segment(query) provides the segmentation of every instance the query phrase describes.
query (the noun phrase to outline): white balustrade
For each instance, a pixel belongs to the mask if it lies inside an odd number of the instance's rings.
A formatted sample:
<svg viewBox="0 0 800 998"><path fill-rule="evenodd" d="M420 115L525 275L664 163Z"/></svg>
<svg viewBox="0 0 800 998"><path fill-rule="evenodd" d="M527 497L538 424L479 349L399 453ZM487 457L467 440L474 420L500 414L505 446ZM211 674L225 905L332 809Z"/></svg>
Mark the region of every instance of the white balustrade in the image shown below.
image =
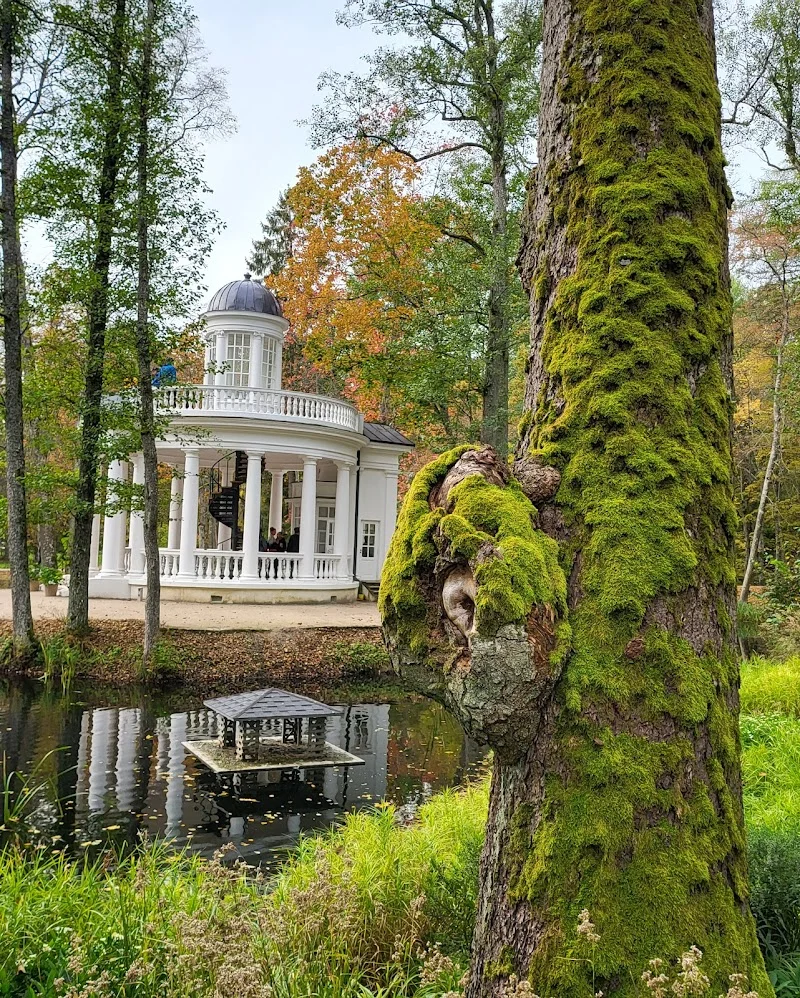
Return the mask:
<svg viewBox="0 0 800 998"><path fill-rule="evenodd" d="M286 391L207 385L178 385L162 389L157 394L159 409L176 415L209 414L228 414L233 415L250 414L281 420L330 425L350 430L361 431L361 417L356 408L345 402L321 396Z"/></svg>
<svg viewBox="0 0 800 998"><path fill-rule="evenodd" d="M199 580L214 581L223 584L238 581L241 574L243 556L241 552L235 552L216 550L209 551L198 551L195 556L195 575Z"/></svg>
<svg viewBox="0 0 800 998"><path fill-rule="evenodd" d="M125 547L123 555L123 571L126 575L130 571L131 561L131 547Z"/></svg>
<svg viewBox="0 0 800 998"><path fill-rule="evenodd" d="M317 555L314 559L314 578L319 579L336 579L338 574L339 564L341 559L339 555Z"/></svg>
<svg viewBox="0 0 800 998"><path fill-rule="evenodd" d="M286 581L297 580L300 568L301 556L292 554L274 553L261 553L259 557L259 579L263 581L282 582Z"/></svg>
<svg viewBox="0 0 800 998"><path fill-rule="evenodd" d="M160 549L160 573L162 579L170 579L176 577L179 572L179 550L165 549Z"/></svg>

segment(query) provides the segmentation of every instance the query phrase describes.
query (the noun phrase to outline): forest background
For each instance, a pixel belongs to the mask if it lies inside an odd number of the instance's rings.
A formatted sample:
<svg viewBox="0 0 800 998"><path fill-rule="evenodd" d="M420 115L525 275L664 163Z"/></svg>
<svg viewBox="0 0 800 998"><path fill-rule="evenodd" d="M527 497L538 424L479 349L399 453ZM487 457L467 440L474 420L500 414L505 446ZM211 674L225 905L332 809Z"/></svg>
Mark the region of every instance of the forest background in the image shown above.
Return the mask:
<svg viewBox="0 0 800 998"><path fill-rule="evenodd" d="M505 451L514 446L522 413L529 312L515 266L520 218L534 158L538 106L539 6L523 0L485 5L494 17L445 31L436 4L348 0L339 15L344 27L377 32L381 42L360 72L322 74L320 101L305 123L319 156L303 169L266 218L247 255L248 265L276 291L292 324L286 359L286 387L341 396L355 402L368 417L394 424L417 442L406 479L433 454L462 441L482 439ZM36 576L75 570L75 523L116 502L142 504L142 495L93 495L104 463L140 445L143 411L129 404L104 408L94 442L86 437L87 412L98 411L99 390L109 397L143 383L135 327L142 272L137 263L136 137L137 84L148 5L97 0L37 6L8 2L17 19L19 70L13 82L19 176L19 231L35 227L53 249L45 268L23 267L23 371L26 513L31 572ZM752 195L733 205L731 233L736 311L734 447L740 515L739 555L746 586L767 584L785 603L800 586L800 362L796 337L800 288L800 2L782 1L719 5L718 25L726 136L732 159L743 153L756 179ZM154 5L157 81L163 100L155 112L149 203L147 326L153 363L175 354L182 382L203 379L196 325L205 292L197 278L220 227L201 179L205 146L233 128L220 73L210 69L191 9L165 2ZM104 217L111 219L103 352L97 381L97 263ZM114 18L123 8L129 23L118 113L108 103ZM109 113L120 114L118 181L113 203L102 196ZM157 489L160 505L168 504L166 477ZM453 0L451 14L474 7Z"/></svg>

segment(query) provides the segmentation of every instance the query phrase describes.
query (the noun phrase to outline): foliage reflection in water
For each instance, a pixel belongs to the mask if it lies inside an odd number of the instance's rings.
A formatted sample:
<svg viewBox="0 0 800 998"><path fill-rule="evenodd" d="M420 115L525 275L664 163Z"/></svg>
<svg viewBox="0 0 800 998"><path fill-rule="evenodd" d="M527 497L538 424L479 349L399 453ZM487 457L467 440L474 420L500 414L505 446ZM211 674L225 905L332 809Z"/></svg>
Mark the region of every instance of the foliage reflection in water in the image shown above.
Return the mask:
<svg viewBox="0 0 800 998"><path fill-rule="evenodd" d="M364 765L215 775L185 750L184 741L216 735L214 717L191 697L82 687L62 695L31 682L0 685L0 748L7 772L30 774L43 787L27 810L24 838L89 855L112 845L133 846L142 835L167 838L209 857L224 842L232 842L245 862L263 864L294 843L300 833L327 828L346 812L387 800L399 805L401 815L408 815L434 791L461 783L479 770L484 753L465 736L456 721L440 705L408 697L392 703L341 703L343 690L334 701L342 711L329 725L329 740L364 759Z"/></svg>

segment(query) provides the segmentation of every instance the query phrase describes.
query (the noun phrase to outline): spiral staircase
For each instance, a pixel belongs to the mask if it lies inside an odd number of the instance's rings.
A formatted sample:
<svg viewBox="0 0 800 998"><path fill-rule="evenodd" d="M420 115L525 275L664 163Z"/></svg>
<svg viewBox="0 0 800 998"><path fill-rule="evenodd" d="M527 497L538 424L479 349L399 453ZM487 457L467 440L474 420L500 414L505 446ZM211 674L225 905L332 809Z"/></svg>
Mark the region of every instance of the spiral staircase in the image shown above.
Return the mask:
<svg viewBox="0 0 800 998"><path fill-rule="evenodd" d="M242 487L247 481L247 454L242 451L236 451L234 457L233 470L230 486L223 486L220 465L229 459L227 455L212 468L212 492L208 507L210 515L218 522L230 528L231 532L230 550L241 550L242 532L239 522L239 513Z"/></svg>

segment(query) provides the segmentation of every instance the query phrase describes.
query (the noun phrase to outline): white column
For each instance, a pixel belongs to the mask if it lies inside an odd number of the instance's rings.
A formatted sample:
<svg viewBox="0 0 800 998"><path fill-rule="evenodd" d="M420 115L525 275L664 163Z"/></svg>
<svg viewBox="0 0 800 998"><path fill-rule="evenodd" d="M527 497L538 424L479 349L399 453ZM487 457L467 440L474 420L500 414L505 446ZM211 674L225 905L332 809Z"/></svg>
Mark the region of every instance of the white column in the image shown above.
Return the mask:
<svg viewBox="0 0 800 998"><path fill-rule="evenodd" d="M101 574L105 576L118 576L122 574L125 540L126 513L124 509L112 515L106 515L104 520ZM110 463L108 470L107 501L116 502L119 498L118 485L127 479L127 464L117 460Z"/></svg>
<svg viewBox="0 0 800 998"><path fill-rule="evenodd" d="M347 579L350 575L348 568L348 559L350 543L350 464L345 462L337 462L337 477L335 507L334 540L334 554L339 557L338 574L339 579Z"/></svg>
<svg viewBox="0 0 800 998"><path fill-rule="evenodd" d="M130 562L129 575L142 575L145 571L144 542L144 515L143 510L134 508L131 513L129 533ZM144 483L144 455L140 453L135 455L132 460L133 466L133 485L143 487Z"/></svg>
<svg viewBox="0 0 800 998"><path fill-rule="evenodd" d="M244 517L242 569L240 579L244 581L253 581L258 579L258 565L260 530L261 499L262 453L247 451L248 459Z"/></svg>
<svg viewBox="0 0 800 998"><path fill-rule="evenodd" d="M274 528L280 533L283 523L283 496L284 472L272 472L271 481L269 516L269 527Z"/></svg>
<svg viewBox="0 0 800 998"><path fill-rule="evenodd" d="M383 550L379 570L382 569L396 524L397 514L397 498L398 472L385 472L385 499L383 525Z"/></svg>
<svg viewBox="0 0 800 998"><path fill-rule="evenodd" d="M299 552L302 557L300 572L300 578L309 579L314 578L314 564L317 510L317 459L304 459L301 501L300 539Z"/></svg>
<svg viewBox="0 0 800 998"><path fill-rule="evenodd" d="M98 512L93 518L91 539L90 546L90 560L89 569L90 575L96 575L99 569L100 533L101 521L101 517Z"/></svg>
<svg viewBox="0 0 800 998"><path fill-rule="evenodd" d="M186 581L195 579L195 560L198 518L199 486L199 450L187 450L185 454L183 494L180 541L180 558L178 578Z"/></svg>
<svg viewBox="0 0 800 998"><path fill-rule="evenodd" d="M250 365L249 384L251 388L257 389L263 387L262 373L263 340L261 335L251 334L250 359Z"/></svg>
<svg viewBox="0 0 800 998"><path fill-rule="evenodd" d="M223 332L218 332L216 336L216 359L215 364L216 368L215 379L216 386L224 386L226 381L226 373L223 369L227 361L227 333Z"/></svg>
<svg viewBox="0 0 800 998"><path fill-rule="evenodd" d="M174 472L171 482L169 512L168 540L167 545L169 549L174 550L178 548L180 544L181 512L182 484L182 478Z"/></svg>

